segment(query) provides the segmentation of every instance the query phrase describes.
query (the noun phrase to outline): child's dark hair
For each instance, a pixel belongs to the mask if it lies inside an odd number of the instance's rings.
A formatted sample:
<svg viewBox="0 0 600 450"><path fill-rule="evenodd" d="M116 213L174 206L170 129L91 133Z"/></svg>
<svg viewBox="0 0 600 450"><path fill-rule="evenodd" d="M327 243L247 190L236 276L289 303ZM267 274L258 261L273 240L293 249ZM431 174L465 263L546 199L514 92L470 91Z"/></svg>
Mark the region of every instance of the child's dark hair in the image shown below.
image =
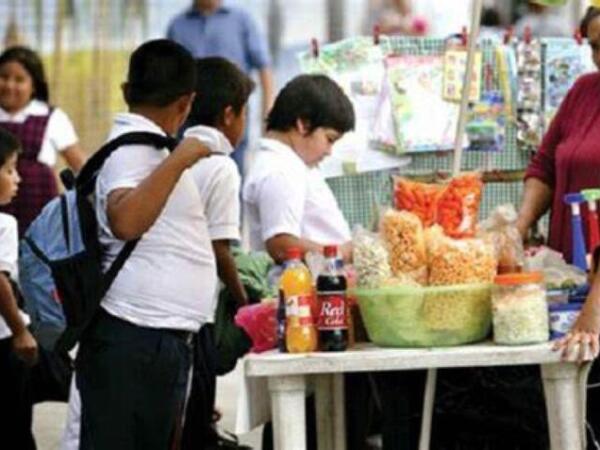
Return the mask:
<svg viewBox="0 0 600 450"><path fill-rule="evenodd" d="M287 131L295 127L298 119L304 121L310 132L320 127L332 128L340 133L344 133L353 129L355 125L355 116L352 104L341 88L332 80L324 75L300 75L288 82L278 95L267 119L267 131Z"/></svg>
<svg viewBox="0 0 600 450"><path fill-rule="evenodd" d="M600 8L589 6L585 14L580 23L579 30L582 37L587 38L588 36L588 29L590 24L595 18L600 17Z"/></svg>
<svg viewBox="0 0 600 450"><path fill-rule="evenodd" d="M209 57L196 60L196 96L187 122L190 126L201 125L216 127L222 123L224 110L229 106L233 107L234 112L239 115L255 87L254 81L233 63L221 57Z"/></svg>
<svg viewBox="0 0 600 450"><path fill-rule="evenodd" d="M0 166L3 166L10 157L14 154L20 152L21 146L19 141L13 134L6 130L0 127Z"/></svg>
<svg viewBox="0 0 600 450"><path fill-rule="evenodd" d="M0 56L0 66L10 62L16 62L22 65L32 78L33 84L33 93L32 97L42 101L47 102L49 98L48 84L46 78L44 68L41 60L37 54L32 50L26 47L20 46L15 46L7 48Z"/></svg>
<svg viewBox="0 0 600 450"><path fill-rule="evenodd" d="M193 92L196 84L196 76L194 60L191 54L181 45L166 39L159 39L145 42L135 50L130 57L127 81L124 86L124 95L126 103L130 106L146 105L147 106L164 107L172 103L182 96Z"/></svg>

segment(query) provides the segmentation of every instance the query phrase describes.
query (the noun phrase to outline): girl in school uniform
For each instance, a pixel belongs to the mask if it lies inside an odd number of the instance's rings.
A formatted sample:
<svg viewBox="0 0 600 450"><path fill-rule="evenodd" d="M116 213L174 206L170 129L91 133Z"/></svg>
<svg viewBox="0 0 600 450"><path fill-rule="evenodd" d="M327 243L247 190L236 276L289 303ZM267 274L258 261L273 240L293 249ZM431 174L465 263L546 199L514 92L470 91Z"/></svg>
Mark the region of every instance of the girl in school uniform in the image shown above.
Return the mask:
<svg viewBox="0 0 600 450"><path fill-rule="evenodd" d="M68 166L75 172L79 171L85 159L72 123L66 114L59 108L51 106L48 102L48 88L42 63L37 54L28 48L18 46L9 48L0 55L0 127L14 134L22 144L22 152L19 158L18 170L22 178L19 194L10 205L0 210L16 217L19 228L19 236L22 236L29 225L47 202L58 194L56 177L53 170L58 153L64 158Z"/></svg>

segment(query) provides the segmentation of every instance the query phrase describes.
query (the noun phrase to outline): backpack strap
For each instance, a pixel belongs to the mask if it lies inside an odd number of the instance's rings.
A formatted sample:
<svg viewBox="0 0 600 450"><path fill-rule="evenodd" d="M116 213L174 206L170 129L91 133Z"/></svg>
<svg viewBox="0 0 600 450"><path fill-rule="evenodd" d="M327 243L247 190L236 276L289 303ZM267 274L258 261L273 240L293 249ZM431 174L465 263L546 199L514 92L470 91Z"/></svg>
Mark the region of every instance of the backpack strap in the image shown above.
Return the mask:
<svg viewBox="0 0 600 450"><path fill-rule="evenodd" d="M122 135L108 142L95 153L85 164L75 181L75 187L81 195L86 196L92 193L95 187L96 181L101 168L111 154L120 147L128 145L147 145L152 146L158 149L167 148L172 151L177 144L177 140L171 137L149 132L130 132ZM114 261L104 275L104 288L105 292L109 289L112 283L139 241L139 238L134 240L126 242Z"/></svg>
<svg viewBox="0 0 600 450"><path fill-rule="evenodd" d="M100 170L108 158L114 151L123 146L130 145L147 145L152 146L158 149L167 148L172 151L177 144L177 140L172 137L149 132L133 132L126 133L106 143L88 160L75 180L75 188L81 193L86 196L92 193L95 187L96 180Z"/></svg>

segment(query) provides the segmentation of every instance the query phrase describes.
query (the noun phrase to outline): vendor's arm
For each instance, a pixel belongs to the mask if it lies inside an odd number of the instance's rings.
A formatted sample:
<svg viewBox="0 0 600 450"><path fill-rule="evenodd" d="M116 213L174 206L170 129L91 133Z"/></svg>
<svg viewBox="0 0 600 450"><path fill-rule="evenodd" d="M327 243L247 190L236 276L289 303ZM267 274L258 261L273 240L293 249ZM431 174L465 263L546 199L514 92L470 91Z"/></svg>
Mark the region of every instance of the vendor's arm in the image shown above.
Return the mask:
<svg viewBox="0 0 600 450"><path fill-rule="evenodd" d="M531 177L526 180L524 190L522 203L517 222L517 227L523 239L525 239L528 231L549 209L551 205L553 197L553 188L540 179Z"/></svg>
<svg viewBox="0 0 600 450"><path fill-rule="evenodd" d="M525 180L525 187L517 225L520 233L524 239L530 227L548 211L552 204L557 175L556 170L556 151L558 147L568 133L572 126L573 110L585 87L579 80L566 96L546 133L538 150L533 157L526 171Z"/></svg>
<svg viewBox="0 0 600 450"><path fill-rule="evenodd" d="M600 312L600 271L595 274L591 289L578 317L570 332L556 343L555 349L562 351L563 360L576 361L590 360L597 357L599 352Z"/></svg>
<svg viewBox="0 0 600 450"><path fill-rule="evenodd" d="M199 159L210 155L210 150L194 138L188 138L183 140L169 156L148 176L138 185L134 188L126 188L116 189L110 192L107 203L107 214L111 230L116 238L123 240L132 240L141 237L154 223L162 211L171 193L179 180L182 173Z"/></svg>
<svg viewBox="0 0 600 450"><path fill-rule="evenodd" d="M212 243L217 265L218 276L236 302L239 307L248 304L248 299L247 294L238 274L236 263L230 248L230 240L214 240Z"/></svg>
<svg viewBox="0 0 600 450"><path fill-rule="evenodd" d="M0 272L0 315L6 322L12 333L12 347L15 354L27 364L32 365L36 362L38 354L38 347L35 340L29 331L19 311L14 293L8 277L5 272Z"/></svg>

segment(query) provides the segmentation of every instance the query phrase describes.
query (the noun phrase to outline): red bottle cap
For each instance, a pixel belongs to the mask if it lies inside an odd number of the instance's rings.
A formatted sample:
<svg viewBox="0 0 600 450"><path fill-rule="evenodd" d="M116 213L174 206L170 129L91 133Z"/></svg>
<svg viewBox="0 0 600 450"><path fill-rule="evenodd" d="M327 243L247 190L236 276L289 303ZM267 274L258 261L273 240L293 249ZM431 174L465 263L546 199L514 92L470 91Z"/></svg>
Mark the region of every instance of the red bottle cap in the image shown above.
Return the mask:
<svg viewBox="0 0 600 450"><path fill-rule="evenodd" d="M329 258L333 257L337 257L338 251L338 247L335 245L326 245L328 246L324 246L323 251L325 257Z"/></svg>
<svg viewBox="0 0 600 450"><path fill-rule="evenodd" d="M298 259L302 259L303 253L302 249L298 247L289 247L286 251L286 258L287 260Z"/></svg>

